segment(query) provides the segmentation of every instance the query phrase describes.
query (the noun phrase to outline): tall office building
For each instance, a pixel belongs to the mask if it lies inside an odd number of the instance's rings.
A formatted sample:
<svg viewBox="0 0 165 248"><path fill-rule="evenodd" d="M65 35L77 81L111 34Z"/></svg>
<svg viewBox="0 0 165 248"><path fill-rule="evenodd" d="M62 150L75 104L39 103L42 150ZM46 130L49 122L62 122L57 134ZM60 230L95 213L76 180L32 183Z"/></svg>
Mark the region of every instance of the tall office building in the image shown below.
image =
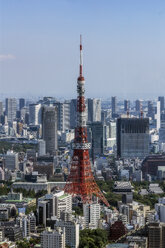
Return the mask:
<svg viewBox="0 0 165 248"><path fill-rule="evenodd" d="M162 144L160 143L165 143L165 115L163 112L160 116L162 117L160 117L160 121L159 136L159 143Z"/></svg>
<svg viewBox="0 0 165 248"><path fill-rule="evenodd" d="M126 158L133 158L137 157L142 158L146 157L149 153L149 119L147 118L118 118L117 121L117 154L119 157Z"/></svg>
<svg viewBox="0 0 165 248"><path fill-rule="evenodd" d="M95 99L88 98L90 99L87 99L88 105L88 121L90 122L94 122L101 121L101 101L102 100L98 99L93 98Z"/></svg>
<svg viewBox="0 0 165 248"><path fill-rule="evenodd" d="M165 246L165 223L151 223L148 228L149 228L148 241L148 247L151 248L159 248L157 247L164 248Z"/></svg>
<svg viewBox="0 0 165 248"><path fill-rule="evenodd" d="M57 138L57 120L58 122L57 115L57 108L54 106L44 106L42 110L42 137L43 139L46 143L46 153L48 153L52 155L56 152L58 147Z"/></svg>
<svg viewBox="0 0 165 248"><path fill-rule="evenodd" d="M104 127L105 125L101 122L94 122L88 125L91 130L92 134L92 155L93 159L98 155L103 154L105 142L105 134L104 136L105 132Z"/></svg>
<svg viewBox="0 0 165 248"><path fill-rule="evenodd" d="M4 117L3 108L3 102L0 102L0 123L3 123L4 118L2 117Z"/></svg>
<svg viewBox="0 0 165 248"><path fill-rule="evenodd" d="M3 114L3 102L0 102L0 116L4 115Z"/></svg>
<svg viewBox="0 0 165 248"><path fill-rule="evenodd" d="M148 117L154 118L154 111L153 102L152 101L148 101Z"/></svg>
<svg viewBox="0 0 165 248"><path fill-rule="evenodd" d="M53 230L49 228L48 229L42 232L41 235L41 248L63 248L67 247L65 245L65 229L57 228L54 230Z"/></svg>
<svg viewBox="0 0 165 248"><path fill-rule="evenodd" d="M17 100L14 98L6 98L6 113L8 121L8 122L12 123L15 118L16 118L17 106Z"/></svg>
<svg viewBox="0 0 165 248"><path fill-rule="evenodd" d="M70 128L73 129L76 127L77 123L77 99L71 99L70 106Z"/></svg>
<svg viewBox="0 0 165 248"><path fill-rule="evenodd" d="M158 99L159 102L160 100L160 111L162 112L164 109L164 96L159 96Z"/></svg>
<svg viewBox="0 0 165 248"><path fill-rule="evenodd" d="M19 101L19 110L21 110L24 106L25 108L25 99L24 98L20 98Z"/></svg>
<svg viewBox="0 0 165 248"><path fill-rule="evenodd" d="M157 107L156 120L156 125L157 131L159 131L161 124L161 102L159 101L157 101Z"/></svg>
<svg viewBox="0 0 165 248"><path fill-rule="evenodd" d="M36 125L42 124L41 123L41 104L30 104L29 107L29 124Z"/></svg>
<svg viewBox="0 0 165 248"><path fill-rule="evenodd" d="M93 203L91 204L83 204L83 212L85 224L85 228L93 229L97 229L98 227L100 216L100 204L98 203Z"/></svg>
<svg viewBox="0 0 165 248"><path fill-rule="evenodd" d="M135 105L135 110L138 112L140 112L141 108L141 100L136 100Z"/></svg>
<svg viewBox="0 0 165 248"><path fill-rule="evenodd" d="M111 121L111 123L110 121L108 126L109 128L109 137L107 138L106 145L108 147L112 147L113 149L116 144L116 122Z"/></svg>
<svg viewBox="0 0 165 248"><path fill-rule="evenodd" d="M22 121L26 124L29 124L29 111L28 107L23 107L20 111L20 117Z"/></svg>
<svg viewBox="0 0 165 248"><path fill-rule="evenodd" d="M124 110L125 112L129 111L130 107L130 101L128 100L124 100Z"/></svg>
<svg viewBox="0 0 165 248"><path fill-rule="evenodd" d="M111 101L112 113L112 117L115 117L117 112L117 100L116 96L112 97L111 96Z"/></svg>
<svg viewBox="0 0 165 248"><path fill-rule="evenodd" d="M65 131L69 129L70 129L70 101L67 101L63 102L58 102L53 104L57 107L58 117L58 122L57 129L60 131Z"/></svg>

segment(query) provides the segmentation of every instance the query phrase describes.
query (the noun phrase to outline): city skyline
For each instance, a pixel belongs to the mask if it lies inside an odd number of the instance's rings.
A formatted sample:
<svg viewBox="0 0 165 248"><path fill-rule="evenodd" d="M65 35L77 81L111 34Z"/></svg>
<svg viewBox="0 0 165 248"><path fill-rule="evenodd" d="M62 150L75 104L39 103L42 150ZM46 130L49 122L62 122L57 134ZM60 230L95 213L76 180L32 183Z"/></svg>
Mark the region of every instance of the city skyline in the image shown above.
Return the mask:
<svg viewBox="0 0 165 248"><path fill-rule="evenodd" d="M15 1L0 1L0 19L1 35L0 58L0 79L1 93L10 96L20 95L27 96L38 96L49 95L57 97L71 98L75 98L76 81L76 77L78 70L78 43L80 32L83 36L84 50L84 74L86 82L87 97L92 97L107 98L113 95L120 96L123 98L150 98L158 95L162 95L162 91L165 77L164 70L165 61L164 50L165 37L164 32L165 14L164 16L165 3L162 1L137 1L132 2L131 0L119 1L75 1L70 0L56 1L50 0L48 5L46 1Z"/></svg>

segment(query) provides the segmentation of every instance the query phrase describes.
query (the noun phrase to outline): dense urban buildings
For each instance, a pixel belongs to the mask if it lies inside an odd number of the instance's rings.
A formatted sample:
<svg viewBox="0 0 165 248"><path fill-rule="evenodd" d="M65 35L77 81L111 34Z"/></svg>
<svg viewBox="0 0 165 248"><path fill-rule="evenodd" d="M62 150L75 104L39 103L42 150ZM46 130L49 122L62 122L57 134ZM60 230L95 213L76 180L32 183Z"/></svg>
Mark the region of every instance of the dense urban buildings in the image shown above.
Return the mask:
<svg viewBox="0 0 165 248"><path fill-rule="evenodd" d="M36 236L37 232L41 232L41 238L39 242L42 247L67 247L78 248L83 242L81 232L86 229L92 232L99 230L107 231L108 227L110 232L108 238L111 242L131 244L141 247L146 247L148 241L149 247L163 246L165 215L165 206L163 181L165 177L164 155L165 149L165 116L164 111L161 107L161 100L137 100L143 103L143 112L140 102L140 110L137 111L137 102L128 100L113 99L113 112L111 100L107 101L91 98L84 101L83 115L76 112L82 108L76 99L60 101L52 97L45 97L36 101L29 101L24 98L12 101L6 100L9 106L14 104L14 116L12 120L8 120L6 107L4 99L0 105L1 116L0 135L3 144L0 156L0 179L5 188L6 182L12 185L13 190L18 192L8 192L0 197L0 238L3 242L7 238L14 243ZM73 171L72 167L77 168L79 153L82 144L88 145L84 148L89 150L89 156L84 158L85 165L90 165L94 181L96 178L102 192L115 209L109 209L94 195L91 202L82 202L77 190L77 196L64 192L66 184L72 170L72 179L76 180L79 170ZM82 121L87 132L78 134L77 129ZM143 236L130 236L130 232L137 233L139 229ZM34 206L36 210L27 213ZM101 194L101 200L106 202ZM85 173L89 172L86 166ZM24 197L25 192L29 197ZM72 155L76 148L76 154ZM75 183L73 189L77 189Z"/></svg>
<svg viewBox="0 0 165 248"><path fill-rule="evenodd" d="M108 99L91 98L85 99L85 80L82 73L82 44L80 44L80 72L77 83L78 99L66 99L60 100L54 97L45 97L36 99L14 98L0 99L0 177L1 184L0 197L0 241L9 247L28 247L33 243L37 244L33 247L51 248L56 247L62 248L67 247L75 248L82 247L105 246L110 242L108 248L114 244L121 246L138 248L143 247L151 248L164 247L165 203L164 185L165 173L165 123L164 96L157 99L138 100L122 99L113 96Z"/></svg>

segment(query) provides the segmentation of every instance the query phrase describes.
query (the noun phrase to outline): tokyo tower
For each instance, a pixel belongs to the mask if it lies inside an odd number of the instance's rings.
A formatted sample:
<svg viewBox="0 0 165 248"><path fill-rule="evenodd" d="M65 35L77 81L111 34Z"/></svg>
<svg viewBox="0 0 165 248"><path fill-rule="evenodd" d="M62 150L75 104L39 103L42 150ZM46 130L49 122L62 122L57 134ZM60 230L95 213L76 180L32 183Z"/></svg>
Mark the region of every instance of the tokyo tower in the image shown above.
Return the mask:
<svg viewBox="0 0 165 248"><path fill-rule="evenodd" d="M78 93L77 100L77 126L75 129L75 137L73 147L74 151L73 152L72 162L70 172L65 186L64 191L74 196L76 195L81 197L83 203L91 203L92 201L93 195L99 198L105 205L109 206L108 202L105 198L95 181L91 168L90 158L89 157L89 153L90 143L88 143L87 138L86 115L86 109L84 93L85 93L85 80L83 76L82 50L82 40L80 35L80 69L79 76L77 80L77 95Z"/></svg>

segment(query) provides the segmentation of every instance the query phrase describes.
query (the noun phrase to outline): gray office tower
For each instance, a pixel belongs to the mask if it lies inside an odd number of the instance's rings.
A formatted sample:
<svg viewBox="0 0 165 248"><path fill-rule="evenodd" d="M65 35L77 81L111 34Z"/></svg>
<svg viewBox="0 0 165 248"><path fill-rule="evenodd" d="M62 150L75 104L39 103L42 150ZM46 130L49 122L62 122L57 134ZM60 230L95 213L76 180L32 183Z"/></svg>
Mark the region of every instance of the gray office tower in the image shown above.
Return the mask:
<svg viewBox="0 0 165 248"><path fill-rule="evenodd" d="M24 106L25 108L25 99L24 98L20 98L19 101L19 110L21 110Z"/></svg>
<svg viewBox="0 0 165 248"><path fill-rule="evenodd" d="M117 153L118 157L125 158L135 158L137 157L142 158L146 157L149 153L149 119L147 118L118 118L117 121Z"/></svg>
<svg viewBox="0 0 165 248"><path fill-rule="evenodd" d="M77 99L71 99L70 106L70 128L73 129L76 127L77 123Z"/></svg>
<svg viewBox="0 0 165 248"><path fill-rule="evenodd" d="M0 123L2 123L3 119L3 114L4 116L3 109L3 102L0 102Z"/></svg>
<svg viewBox="0 0 165 248"><path fill-rule="evenodd" d="M162 144L160 143L165 143L165 114L163 113L162 112L160 122L159 137L159 143Z"/></svg>
<svg viewBox="0 0 165 248"><path fill-rule="evenodd" d="M90 124L89 125L90 129L91 128L92 135L91 140L92 138L92 156L93 160L97 155L103 154L104 148L104 124L101 122L94 122Z"/></svg>
<svg viewBox="0 0 165 248"><path fill-rule="evenodd" d="M8 120L8 122L12 123L15 118L16 118L17 106L17 102L15 98L6 98L6 113Z"/></svg>
<svg viewBox="0 0 165 248"><path fill-rule="evenodd" d="M163 96L159 96L158 99L159 102L160 100L160 110L163 111L164 109L164 97Z"/></svg>
<svg viewBox="0 0 165 248"><path fill-rule="evenodd" d="M89 98L88 100L87 98L88 104L88 121L91 122L101 121L101 100L99 99L94 98L94 99Z"/></svg>
<svg viewBox="0 0 165 248"><path fill-rule="evenodd" d="M130 107L130 101L128 100L124 100L124 109L125 113L127 111L129 111Z"/></svg>
<svg viewBox="0 0 165 248"><path fill-rule="evenodd" d="M112 113L112 117L115 117L117 112L117 100L116 96L112 97L111 96L111 101Z"/></svg>
<svg viewBox="0 0 165 248"><path fill-rule="evenodd" d="M135 105L135 110L138 112L140 112L141 108L141 100L136 100Z"/></svg>
<svg viewBox="0 0 165 248"><path fill-rule="evenodd" d="M152 101L148 101L148 117L154 118L154 111L153 102Z"/></svg>
<svg viewBox="0 0 165 248"><path fill-rule="evenodd" d="M57 129L60 131L65 131L69 129L70 129L70 101L67 101L63 102L57 102L53 104L57 107L58 115L58 122Z"/></svg>
<svg viewBox="0 0 165 248"><path fill-rule="evenodd" d="M48 154L53 155L56 153L58 147L57 138L57 107L53 106L44 106L42 109L42 137L43 139L46 143L46 153L50 153Z"/></svg>

